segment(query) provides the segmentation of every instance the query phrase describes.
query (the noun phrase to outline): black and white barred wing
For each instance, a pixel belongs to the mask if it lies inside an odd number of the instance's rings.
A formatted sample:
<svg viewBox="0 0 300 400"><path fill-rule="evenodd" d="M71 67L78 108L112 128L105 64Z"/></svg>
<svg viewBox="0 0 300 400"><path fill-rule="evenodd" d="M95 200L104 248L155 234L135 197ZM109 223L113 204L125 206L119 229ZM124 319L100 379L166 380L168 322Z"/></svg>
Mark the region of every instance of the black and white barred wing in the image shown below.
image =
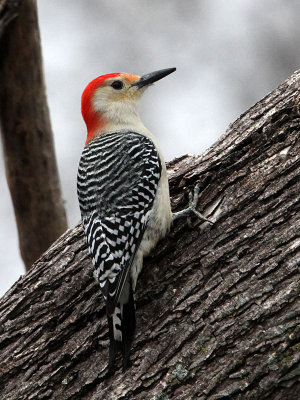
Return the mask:
<svg viewBox="0 0 300 400"><path fill-rule="evenodd" d="M134 258L147 224L147 217L153 205L161 172L161 164L155 147L151 140L137 133L120 132L108 133L95 138L84 150L80 161L78 173L78 195L83 223L90 252L99 282L110 314L114 311Z"/></svg>

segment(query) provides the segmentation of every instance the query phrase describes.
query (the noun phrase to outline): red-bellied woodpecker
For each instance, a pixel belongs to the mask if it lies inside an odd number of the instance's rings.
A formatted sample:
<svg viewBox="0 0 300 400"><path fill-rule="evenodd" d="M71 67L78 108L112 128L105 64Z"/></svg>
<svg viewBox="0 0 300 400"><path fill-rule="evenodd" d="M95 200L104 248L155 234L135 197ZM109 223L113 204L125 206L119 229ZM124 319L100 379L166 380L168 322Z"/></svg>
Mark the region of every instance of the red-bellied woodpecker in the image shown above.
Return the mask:
<svg viewBox="0 0 300 400"><path fill-rule="evenodd" d="M130 365L129 352L135 329L135 309L133 293L143 264L143 258L169 230L172 222L168 182L164 160L155 138L146 128L140 120L137 108L138 102L147 87L162 78L175 71L175 67L150 73L141 77L124 73L116 73L100 76L88 84L82 95L82 114L87 126L87 140L79 164L77 187L83 226L95 270L95 275L99 282L106 304L109 328L110 344L110 355L109 368L113 369L117 351L122 351L124 370ZM190 208L173 215L175 218L191 212L197 213L195 207L196 197Z"/></svg>

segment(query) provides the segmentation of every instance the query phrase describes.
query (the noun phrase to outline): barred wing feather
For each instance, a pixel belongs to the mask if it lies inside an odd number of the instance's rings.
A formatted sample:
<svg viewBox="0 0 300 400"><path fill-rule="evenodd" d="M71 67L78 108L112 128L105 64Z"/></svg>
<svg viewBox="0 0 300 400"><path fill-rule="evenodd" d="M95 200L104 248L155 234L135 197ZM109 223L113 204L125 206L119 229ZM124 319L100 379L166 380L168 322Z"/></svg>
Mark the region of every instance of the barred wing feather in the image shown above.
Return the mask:
<svg viewBox="0 0 300 400"><path fill-rule="evenodd" d="M152 141L144 136L134 132L119 131L98 136L84 149L79 165L77 187L83 225L85 230L89 249L100 285L103 294L106 301L108 313L112 314L119 298L147 224L147 216L153 205L161 172L161 165L157 151Z"/></svg>

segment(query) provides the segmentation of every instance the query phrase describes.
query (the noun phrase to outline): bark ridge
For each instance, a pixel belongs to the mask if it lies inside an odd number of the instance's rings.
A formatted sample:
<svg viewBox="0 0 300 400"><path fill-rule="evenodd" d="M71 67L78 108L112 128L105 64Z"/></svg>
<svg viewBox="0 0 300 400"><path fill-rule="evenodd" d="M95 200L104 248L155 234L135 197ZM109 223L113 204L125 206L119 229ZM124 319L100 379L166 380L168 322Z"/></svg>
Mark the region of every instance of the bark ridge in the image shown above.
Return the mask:
<svg viewBox="0 0 300 400"><path fill-rule="evenodd" d="M299 274L299 194L300 188L299 91L300 75L298 71L233 123L219 141L198 157L184 156L168 164L173 210L183 208L187 201L187 189L201 181L200 211L216 221L214 225L194 223L192 230L183 222L176 223L170 234L146 261L137 288L137 331L132 353L133 367L124 374L120 368L113 377L107 377L108 339L105 312L99 289L93 278L91 265L80 225L62 235L39 260L28 274L20 279L0 301L0 381L0 397L7 400L22 399L198 399L202 400L235 399L298 399L300 395L299 368L300 349L299 338L300 283Z"/></svg>

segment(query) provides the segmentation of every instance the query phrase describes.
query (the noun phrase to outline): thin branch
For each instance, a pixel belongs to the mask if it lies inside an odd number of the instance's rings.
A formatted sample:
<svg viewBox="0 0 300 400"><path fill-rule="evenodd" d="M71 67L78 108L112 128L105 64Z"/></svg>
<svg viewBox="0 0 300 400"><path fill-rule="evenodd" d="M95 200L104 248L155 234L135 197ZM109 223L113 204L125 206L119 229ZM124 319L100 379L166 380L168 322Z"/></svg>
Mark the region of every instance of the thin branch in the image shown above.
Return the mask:
<svg viewBox="0 0 300 400"><path fill-rule="evenodd" d="M10 19L18 13L17 17L7 26L0 39L0 114L1 130L7 178L17 222L21 254L27 269L67 228L66 215L61 194L53 141L45 90L37 15L36 2L31 0L27 0L17 7L20 2L4 2L8 6L1 11L8 11L2 17L0 21Z"/></svg>

